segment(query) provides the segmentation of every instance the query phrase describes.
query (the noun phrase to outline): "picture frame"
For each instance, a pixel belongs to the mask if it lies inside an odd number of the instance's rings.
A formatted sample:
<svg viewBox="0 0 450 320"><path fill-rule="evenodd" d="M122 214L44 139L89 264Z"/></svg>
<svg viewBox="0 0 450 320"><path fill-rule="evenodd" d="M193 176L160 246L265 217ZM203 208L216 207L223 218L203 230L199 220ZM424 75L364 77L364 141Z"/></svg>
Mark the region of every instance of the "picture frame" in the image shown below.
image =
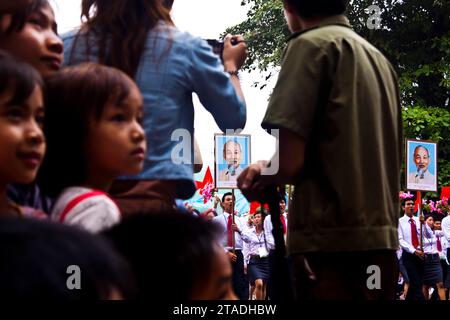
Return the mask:
<svg viewBox="0 0 450 320"><path fill-rule="evenodd" d="M411 190L429 192L437 192L438 170L437 155L438 145L436 142L425 140L420 140L406 139L406 155L405 159L406 163L405 167L406 189Z"/></svg>
<svg viewBox="0 0 450 320"><path fill-rule="evenodd" d="M214 176L215 188L220 189L237 189L237 178L242 171L251 164L251 135L245 134L214 134Z"/></svg>

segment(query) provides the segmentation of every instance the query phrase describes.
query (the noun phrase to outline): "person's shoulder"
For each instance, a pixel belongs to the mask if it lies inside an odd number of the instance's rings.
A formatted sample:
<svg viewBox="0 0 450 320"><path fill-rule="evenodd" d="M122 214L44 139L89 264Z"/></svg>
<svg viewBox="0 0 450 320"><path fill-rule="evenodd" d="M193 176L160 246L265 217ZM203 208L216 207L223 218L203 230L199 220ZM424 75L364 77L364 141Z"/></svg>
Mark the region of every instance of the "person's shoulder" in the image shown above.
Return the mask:
<svg viewBox="0 0 450 320"><path fill-rule="evenodd" d="M57 200L53 211L57 213L61 213L66 210L71 206L73 208L69 211L77 211L77 208L81 208L85 211L88 206L89 208L94 207L101 206L106 209L113 208L117 208L117 206L111 198L104 192L95 190L88 188L75 186L66 188L62 191Z"/></svg>
<svg viewBox="0 0 450 320"><path fill-rule="evenodd" d="M66 32L61 35L61 39L62 39L64 45L65 53L66 54L67 50L72 48L72 47L78 39L85 39L85 37L90 36L90 35L81 31L80 28L76 28ZM79 43L79 41L76 43L78 47L80 44L84 44L83 42Z"/></svg>
<svg viewBox="0 0 450 320"><path fill-rule="evenodd" d="M74 38L79 34L80 30L79 28L75 28L66 32L61 35L61 39L64 41L68 41Z"/></svg>
<svg viewBox="0 0 450 320"><path fill-rule="evenodd" d="M196 48L200 46L205 42L201 37L195 36L188 32L180 30L176 26L172 25L162 22L161 22L155 27L155 31L158 35L158 37L167 39L167 40L171 41L174 46L179 46L191 48Z"/></svg>

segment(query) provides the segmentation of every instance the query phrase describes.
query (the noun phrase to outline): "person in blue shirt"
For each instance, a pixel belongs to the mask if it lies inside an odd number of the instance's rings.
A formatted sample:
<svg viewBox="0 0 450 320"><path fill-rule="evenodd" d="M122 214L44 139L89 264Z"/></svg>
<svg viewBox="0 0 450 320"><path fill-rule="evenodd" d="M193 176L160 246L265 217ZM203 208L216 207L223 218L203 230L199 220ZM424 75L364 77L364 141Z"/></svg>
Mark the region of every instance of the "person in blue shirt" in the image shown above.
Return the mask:
<svg viewBox="0 0 450 320"><path fill-rule="evenodd" d="M137 176L121 178L110 191L117 201L124 215L128 215L145 210L147 212L173 208L175 198L186 199L191 197L196 190L193 178L193 151L192 142L194 134L194 109L191 94L196 93L204 107L210 112L221 130L244 128L246 121L246 107L237 72L245 62L246 54L246 46L241 36L227 36L224 41L223 62L215 55L207 42L177 29L171 20L169 8L165 7L161 0L117 0L113 2L106 0L82 0L82 14L84 21L81 28L63 36L65 48L65 64L72 65L88 61L97 62L121 69L136 81L144 99L144 117L143 124L147 139L147 153L143 171ZM186 146L180 153L177 146Z"/></svg>

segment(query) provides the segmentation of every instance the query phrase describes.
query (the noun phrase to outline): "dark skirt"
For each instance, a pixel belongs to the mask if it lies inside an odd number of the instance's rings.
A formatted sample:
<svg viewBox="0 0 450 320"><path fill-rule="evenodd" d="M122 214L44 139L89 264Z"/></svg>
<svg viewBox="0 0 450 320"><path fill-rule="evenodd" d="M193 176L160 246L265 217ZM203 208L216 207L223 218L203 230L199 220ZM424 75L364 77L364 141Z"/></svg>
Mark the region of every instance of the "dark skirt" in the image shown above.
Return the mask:
<svg viewBox="0 0 450 320"><path fill-rule="evenodd" d="M405 283L409 283L410 282L407 271L403 263L403 259L401 258L400 257L399 264L399 270L402 275L403 279Z"/></svg>
<svg viewBox="0 0 450 320"><path fill-rule="evenodd" d="M450 265L447 265L447 274L444 285L446 289L447 288L450 288ZM450 260L450 248L448 248L447 251L447 260L450 261L449 258Z"/></svg>
<svg viewBox="0 0 450 320"><path fill-rule="evenodd" d="M270 269L269 262L269 258L267 257L262 258L256 257L252 257L249 262L248 266L248 270L249 280L251 284L255 284L253 283L258 279L260 279L266 282L269 280Z"/></svg>
<svg viewBox="0 0 450 320"><path fill-rule="evenodd" d="M433 286L440 282L443 282L443 275L440 260L440 258L438 254L433 254L435 255L425 255L424 272L424 284L429 286Z"/></svg>

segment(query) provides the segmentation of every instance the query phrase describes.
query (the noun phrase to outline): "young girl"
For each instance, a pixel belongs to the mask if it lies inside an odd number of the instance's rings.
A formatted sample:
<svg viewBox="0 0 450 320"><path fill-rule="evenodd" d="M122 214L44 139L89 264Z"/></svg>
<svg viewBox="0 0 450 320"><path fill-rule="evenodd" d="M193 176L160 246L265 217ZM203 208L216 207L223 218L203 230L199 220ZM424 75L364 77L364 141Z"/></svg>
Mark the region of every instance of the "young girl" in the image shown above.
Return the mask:
<svg viewBox="0 0 450 320"><path fill-rule="evenodd" d="M57 34L56 22L53 11L47 0L27 0L17 4L13 10L9 10L9 14L6 13L0 14L0 49L7 51L18 59L32 66L45 78L55 73L60 69L63 57L63 46L62 41ZM9 186L7 192L8 197L16 203L49 212L51 204L50 200L42 194L36 184L28 185L19 185L15 184Z"/></svg>
<svg viewBox="0 0 450 320"><path fill-rule="evenodd" d="M42 91L42 79L34 69L27 65L19 62L7 54L0 52L0 216L24 216L31 212L9 201L6 195L7 186L12 183L19 183L28 184L34 181L44 155L46 146L42 128L44 113Z"/></svg>
<svg viewBox="0 0 450 320"><path fill-rule="evenodd" d="M425 238L423 242L423 246L425 255L424 262L424 280L423 291L425 298L425 300L429 300L429 288L436 286L440 300L446 300L445 294L445 290L443 280L443 275L437 243L443 235L443 232L438 230L434 230L434 220L433 215L430 214L425 216L426 222L433 231L433 236L430 238Z"/></svg>
<svg viewBox="0 0 450 320"><path fill-rule="evenodd" d="M250 235L249 252L248 250L249 261L247 266L250 284L254 287L254 294L257 300L264 300L266 296L266 289L270 274L269 257L269 252L263 227L263 223L265 216L264 210L260 207L261 209L257 210L253 216L254 226L249 233Z"/></svg>
<svg viewBox="0 0 450 320"><path fill-rule="evenodd" d="M46 133L48 144L48 153L45 160L41 179L44 190L53 196L60 194L51 212L51 218L62 223L78 225L92 232L98 232L113 225L121 219L119 209L106 193L115 178L120 175L138 174L142 168L146 150L145 135L140 123L142 116L142 96L132 80L119 70L90 63L73 67L67 68L49 79L46 88L46 106L47 110Z"/></svg>

